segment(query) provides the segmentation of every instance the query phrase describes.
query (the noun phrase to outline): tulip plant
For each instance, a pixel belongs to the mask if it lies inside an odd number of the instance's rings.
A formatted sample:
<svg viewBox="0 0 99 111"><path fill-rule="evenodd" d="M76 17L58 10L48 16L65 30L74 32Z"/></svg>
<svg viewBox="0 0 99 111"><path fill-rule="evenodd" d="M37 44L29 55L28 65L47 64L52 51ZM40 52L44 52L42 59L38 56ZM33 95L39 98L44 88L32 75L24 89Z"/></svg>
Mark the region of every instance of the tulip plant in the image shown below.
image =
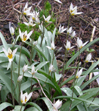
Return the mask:
<svg viewBox="0 0 99 111"><path fill-rule="evenodd" d="M68 25L66 29L60 23L59 27L55 27L55 16L50 13L51 6L49 2L45 3L45 10L32 10L32 5L31 7L27 1L20 14L24 19L19 23L16 29L12 26L13 23L9 22L9 30L12 37L12 43L8 44L0 31L0 37L3 45L0 46L0 103L0 111L4 110L5 111L9 110L6 108L10 108L10 111L94 111L99 109L99 98L96 97L99 95L99 87L89 88L88 87L92 81L97 80L99 84L98 78L99 76L99 69L96 69L96 67L99 63L99 61L92 60L92 53L86 54L86 58L83 65L79 59L81 54L88 48L96 42L99 41L99 37L91 42L86 41L84 44L83 41L80 37L75 38L76 34L71 25L70 29ZM57 59L56 54L60 52L61 49L57 50L57 44L55 44L56 36L66 32L67 37L66 40L67 42L63 45L65 50L63 60L63 66L58 68L58 63ZM77 6L73 7L73 5L71 2L70 7L68 12L70 16L75 16L75 15L79 16L79 14L84 14L81 12L77 12ZM68 54L75 48L77 48L74 55L68 60ZM65 76L64 76L66 72L71 70L72 72L71 76L64 80ZM86 81L86 77L88 77L90 73L94 73L95 76ZM74 46L72 46L71 37L77 41ZM62 6L62 2L59 0L55 0L54 2ZM90 62L92 62L88 69L84 66ZM74 80L69 88L68 81ZM77 60L77 64L75 67L73 63ZM38 97L35 97L35 91L38 95Z"/></svg>

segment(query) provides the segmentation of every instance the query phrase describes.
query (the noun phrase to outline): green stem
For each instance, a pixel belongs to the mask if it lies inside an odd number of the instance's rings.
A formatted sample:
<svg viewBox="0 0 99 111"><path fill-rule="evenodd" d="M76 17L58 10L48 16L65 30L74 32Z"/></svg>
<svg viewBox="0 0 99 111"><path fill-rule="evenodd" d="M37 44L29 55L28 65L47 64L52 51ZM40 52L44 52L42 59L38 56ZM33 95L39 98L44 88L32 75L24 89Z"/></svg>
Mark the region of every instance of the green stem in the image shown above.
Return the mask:
<svg viewBox="0 0 99 111"><path fill-rule="evenodd" d="M11 67L11 85L12 95L13 107L15 105L14 100L13 86L12 87L13 84L13 79L12 81L13 76L12 78L13 72L13 62L12 60Z"/></svg>
<svg viewBox="0 0 99 111"><path fill-rule="evenodd" d="M20 110L21 111L23 106L23 105L22 103Z"/></svg>
<svg viewBox="0 0 99 111"><path fill-rule="evenodd" d="M22 45L21 46L19 58L19 62L18 73L18 78L20 74L20 63L21 57ZM20 102L20 83L19 85L19 104Z"/></svg>
<svg viewBox="0 0 99 111"><path fill-rule="evenodd" d="M74 80L73 84L72 95L72 99L73 97L74 87L75 85L76 75L79 68L79 62L78 63L76 71ZM71 99L71 105L70 103L69 111L71 111L72 101ZM78 61L79 61L80 53L80 49L79 52Z"/></svg>
<svg viewBox="0 0 99 111"><path fill-rule="evenodd" d="M32 73L31 83L30 92L32 89L32 81L33 75Z"/></svg>
<svg viewBox="0 0 99 111"><path fill-rule="evenodd" d="M31 45L32 46L31 51L30 62L30 66L32 64L32 60L33 54L33 43L32 45L33 41L32 40Z"/></svg>

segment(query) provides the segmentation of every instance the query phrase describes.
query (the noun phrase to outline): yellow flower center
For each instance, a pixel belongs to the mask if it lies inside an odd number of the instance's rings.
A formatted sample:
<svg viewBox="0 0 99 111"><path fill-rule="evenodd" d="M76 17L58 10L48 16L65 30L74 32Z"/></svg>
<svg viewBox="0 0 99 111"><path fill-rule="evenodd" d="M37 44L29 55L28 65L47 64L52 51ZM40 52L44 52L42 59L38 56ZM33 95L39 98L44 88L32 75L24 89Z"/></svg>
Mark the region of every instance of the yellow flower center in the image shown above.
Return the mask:
<svg viewBox="0 0 99 111"><path fill-rule="evenodd" d="M33 20L36 20L34 19L36 18L32 17Z"/></svg>
<svg viewBox="0 0 99 111"><path fill-rule="evenodd" d="M86 60L84 61L87 63L90 61Z"/></svg>
<svg viewBox="0 0 99 111"><path fill-rule="evenodd" d="M26 15L26 12L23 12L24 15Z"/></svg>
<svg viewBox="0 0 99 111"><path fill-rule="evenodd" d="M11 59L13 58L12 52L8 53L8 58Z"/></svg>
<svg viewBox="0 0 99 111"><path fill-rule="evenodd" d="M21 103L23 103L23 100L21 98Z"/></svg>
<svg viewBox="0 0 99 111"><path fill-rule="evenodd" d="M27 97L25 95L25 102L27 102Z"/></svg>
<svg viewBox="0 0 99 111"><path fill-rule="evenodd" d="M68 52L70 49L71 48L67 48Z"/></svg>
<svg viewBox="0 0 99 111"><path fill-rule="evenodd" d="M76 80L77 79L80 77L76 76Z"/></svg>
<svg viewBox="0 0 99 111"><path fill-rule="evenodd" d="M23 41L25 42L27 39L27 37L24 33L22 40Z"/></svg>
<svg viewBox="0 0 99 111"><path fill-rule="evenodd" d="M83 46L80 47L80 48L81 49Z"/></svg>

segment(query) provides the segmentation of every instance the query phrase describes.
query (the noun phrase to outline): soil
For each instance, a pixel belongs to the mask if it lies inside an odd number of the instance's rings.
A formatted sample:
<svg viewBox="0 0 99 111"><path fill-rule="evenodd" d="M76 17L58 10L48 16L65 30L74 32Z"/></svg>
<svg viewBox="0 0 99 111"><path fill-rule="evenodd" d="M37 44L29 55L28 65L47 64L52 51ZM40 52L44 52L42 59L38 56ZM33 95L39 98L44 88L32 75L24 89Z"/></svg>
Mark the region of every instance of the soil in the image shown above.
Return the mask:
<svg viewBox="0 0 99 111"><path fill-rule="evenodd" d="M57 21L57 29L61 23L62 26L63 24L65 28L66 26L67 28L68 24L69 15L68 10L71 2L72 2L74 6L78 6L78 10L79 12L83 12L84 13L78 16L71 17L71 19L69 23L69 27L73 26L73 30L77 31L76 32L76 37L80 37L83 41L84 42L89 41L89 43L91 38L93 27L96 26L96 28L93 39L95 39L99 37L99 0L61 0L63 4L61 5L58 3L54 2L54 0L47 0L51 3L52 7L52 10L58 18ZM43 9L45 0L0 0L0 31L4 36L6 39L7 43L11 43L11 36L9 32L9 22L12 22L16 25L19 21L19 13L15 10L21 10L24 6L26 2L28 2L30 3L28 4L33 6L38 4L39 2L39 6L42 10ZM67 39L66 41L67 34L65 33L62 34L57 37L56 42L57 49L60 47L62 47L62 49L59 56L59 52L57 55L57 58L60 64L62 64L63 63L64 49L65 51L64 44L66 44ZM96 51L92 52L93 56L93 60L97 58L99 58L99 41L89 48L95 49L94 50ZM82 54L81 55L80 60L81 60L83 64L83 62L85 59L87 51L86 53L86 51ZM67 71L65 75L65 79L64 80L69 77L72 73L72 71L70 72ZM95 80L91 83L91 87L96 87L98 86ZM75 46L76 44L76 39L68 39L71 40L72 45ZM68 88L70 85L70 84L74 81L72 81L68 83ZM75 47L75 52L77 51L77 47ZM91 65L89 64L85 67L89 67ZM0 45L2 45L1 39L0 41ZM70 54L72 54L73 49L72 51L71 49ZM68 55L68 60L70 57L70 55ZM87 77L86 80L88 79ZM76 63L75 64L76 66Z"/></svg>

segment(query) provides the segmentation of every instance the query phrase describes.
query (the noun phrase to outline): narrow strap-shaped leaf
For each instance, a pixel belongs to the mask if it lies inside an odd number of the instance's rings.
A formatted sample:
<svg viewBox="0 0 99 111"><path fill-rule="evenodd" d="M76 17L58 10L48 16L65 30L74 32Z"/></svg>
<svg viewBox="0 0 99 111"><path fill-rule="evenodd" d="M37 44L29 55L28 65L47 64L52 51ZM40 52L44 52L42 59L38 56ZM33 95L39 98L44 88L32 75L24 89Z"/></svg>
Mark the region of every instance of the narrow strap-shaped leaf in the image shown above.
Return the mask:
<svg viewBox="0 0 99 111"><path fill-rule="evenodd" d="M73 57L69 59L67 63L65 65L65 69L67 69L70 64L78 57L79 53L78 51ZM89 43L80 50L80 54L81 53L87 48L92 45L98 41L99 41L99 38L96 39Z"/></svg>
<svg viewBox="0 0 99 111"><path fill-rule="evenodd" d="M9 103L5 102L1 104L0 105L0 111L1 111L8 107L8 106L12 106L13 108L13 105Z"/></svg>
<svg viewBox="0 0 99 111"><path fill-rule="evenodd" d="M6 42L4 37L0 31L0 37L2 42L5 49L7 50L8 46L7 47L7 42Z"/></svg>
<svg viewBox="0 0 99 111"><path fill-rule="evenodd" d="M38 109L38 111L42 111L42 110L37 104L32 102L29 102L25 105L31 105Z"/></svg>

